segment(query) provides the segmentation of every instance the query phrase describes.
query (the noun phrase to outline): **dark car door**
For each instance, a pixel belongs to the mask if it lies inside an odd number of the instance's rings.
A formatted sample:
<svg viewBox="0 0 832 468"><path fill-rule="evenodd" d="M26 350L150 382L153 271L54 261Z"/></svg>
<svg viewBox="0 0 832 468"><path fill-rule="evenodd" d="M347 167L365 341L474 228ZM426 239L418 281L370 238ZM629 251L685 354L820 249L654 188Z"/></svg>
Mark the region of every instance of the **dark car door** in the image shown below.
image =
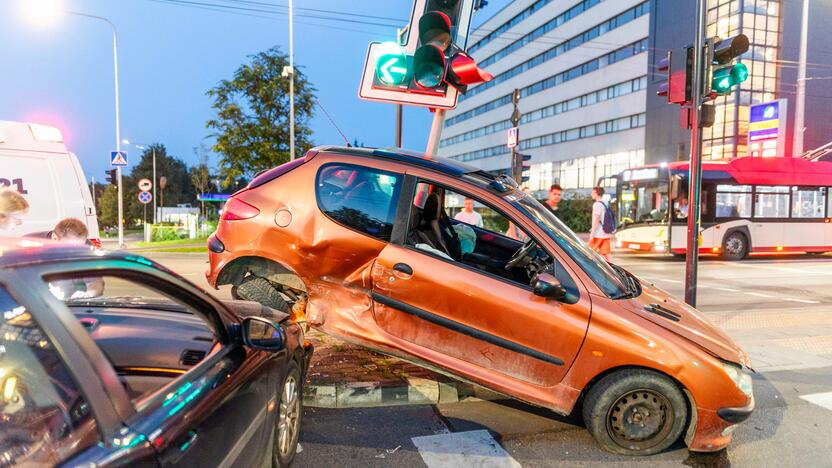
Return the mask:
<svg viewBox="0 0 832 468"><path fill-rule="evenodd" d="M286 351L271 353L250 349L240 344L237 318L220 303L183 281L146 263L138 262L109 262L106 269L94 269L101 262L87 262L68 272L65 268L43 276L51 290L95 276L105 285L101 295L80 305L71 299L62 302L54 297L48 298L55 310L67 305L83 325L96 327L74 338L86 346L101 347L109 359L109 371L100 373L118 377L129 392L110 396L117 406L130 405L136 410L124 421L124 445L147 443L156 450L158 461L163 465L192 466L260 466L269 456L283 365ZM108 343L100 335L120 333L125 328L131 330L120 346L108 349ZM126 347L139 347L143 339L146 347L155 345L160 349L142 350L134 354L145 359L146 363L126 362L125 355L134 358ZM176 340L188 342L172 353L158 351ZM201 320L204 325L202 333L185 332ZM198 363L188 362L190 352L199 349L203 352L195 359ZM176 329L188 334L184 340L175 336ZM136 323L136 317L156 317Z"/></svg>
<svg viewBox="0 0 832 468"><path fill-rule="evenodd" d="M249 349L228 333L217 332L212 348L202 361L151 397L137 403L137 414L128 424L134 431L145 434L157 451L162 465L190 466L261 466L270 453L272 432L277 411L279 382L283 379L283 367L279 363L284 361L286 351L271 353ZM220 311L222 305L203 301L178 285L160 283L153 279L154 288L167 292L177 291L177 300L184 302L209 323L223 323L226 329L234 330L238 325L234 323L228 324L228 314Z"/></svg>

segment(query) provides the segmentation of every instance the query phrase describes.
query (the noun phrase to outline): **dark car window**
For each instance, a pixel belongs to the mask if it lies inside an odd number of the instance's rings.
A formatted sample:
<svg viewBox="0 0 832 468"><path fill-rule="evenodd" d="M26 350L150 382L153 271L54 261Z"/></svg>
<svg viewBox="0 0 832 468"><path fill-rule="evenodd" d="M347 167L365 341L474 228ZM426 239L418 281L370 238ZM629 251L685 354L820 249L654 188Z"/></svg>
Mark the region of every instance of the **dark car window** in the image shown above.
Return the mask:
<svg viewBox="0 0 832 468"><path fill-rule="evenodd" d="M192 306L171 294L165 293L143 282L141 274L123 278L114 274L95 275L88 272L76 272L46 277L45 281L54 296L65 303L108 359L130 398L137 404L145 398L183 375L208 356L221 348L209 321Z"/></svg>
<svg viewBox="0 0 832 468"><path fill-rule="evenodd" d="M4 287L0 287L0 453L3 457L0 464L7 465L51 465L96 442L98 436L89 405L52 343L28 310L16 302ZM73 446L68 454L64 446Z"/></svg>
<svg viewBox="0 0 832 468"><path fill-rule="evenodd" d="M397 201L401 189L402 177L396 174L372 169L346 165L328 165L319 172L316 183L316 193L320 209L336 222L384 241L389 241L392 233Z"/></svg>

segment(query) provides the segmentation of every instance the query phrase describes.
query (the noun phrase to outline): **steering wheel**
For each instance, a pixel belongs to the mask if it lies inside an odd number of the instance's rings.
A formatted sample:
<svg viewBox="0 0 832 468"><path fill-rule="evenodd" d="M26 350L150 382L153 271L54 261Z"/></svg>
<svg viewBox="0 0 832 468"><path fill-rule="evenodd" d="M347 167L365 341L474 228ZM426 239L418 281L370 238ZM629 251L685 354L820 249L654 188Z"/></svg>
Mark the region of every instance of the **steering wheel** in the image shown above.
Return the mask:
<svg viewBox="0 0 832 468"><path fill-rule="evenodd" d="M511 258L506 264L505 269L509 270L516 267L520 264L522 260L528 256L532 250L536 245L535 241L533 239L529 239L515 252Z"/></svg>

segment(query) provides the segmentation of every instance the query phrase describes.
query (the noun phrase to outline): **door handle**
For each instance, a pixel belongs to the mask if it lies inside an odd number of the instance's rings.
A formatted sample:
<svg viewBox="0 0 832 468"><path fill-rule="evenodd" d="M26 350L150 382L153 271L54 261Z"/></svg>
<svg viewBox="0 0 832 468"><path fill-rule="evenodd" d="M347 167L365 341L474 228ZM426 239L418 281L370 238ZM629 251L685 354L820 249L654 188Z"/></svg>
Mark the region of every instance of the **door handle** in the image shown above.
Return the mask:
<svg viewBox="0 0 832 468"><path fill-rule="evenodd" d="M413 269L408 265L404 263L398 263L394 265L393 270L402 273L406 275L413 275Z"/></svg>

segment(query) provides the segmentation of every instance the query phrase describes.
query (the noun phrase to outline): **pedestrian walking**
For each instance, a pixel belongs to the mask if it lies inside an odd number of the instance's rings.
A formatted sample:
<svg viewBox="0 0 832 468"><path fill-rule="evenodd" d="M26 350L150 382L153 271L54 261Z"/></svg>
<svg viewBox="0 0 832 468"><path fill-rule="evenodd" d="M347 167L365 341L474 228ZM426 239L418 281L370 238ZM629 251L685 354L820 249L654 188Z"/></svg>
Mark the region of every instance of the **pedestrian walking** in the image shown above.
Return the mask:
<svg viewBox="0 0 832 468"><path fill-rule="evenodd" d="M604 203L603 198L605 191L603 187L595 187L592 191L592 199L594 200L592 208L592 221L590 233L589 244L590 248L602 255L607 261L612 261L611 250L611 240L614 229L613 215L608 205Z"/></svg>
<svg viewBox="0 0 832 468"><path fill-rule="evenodd" d="M22 224L22 219L27 213L29 209L29 205L23 196L16 191L9 188L0 188L0 233L11 231Z"/></svg>

